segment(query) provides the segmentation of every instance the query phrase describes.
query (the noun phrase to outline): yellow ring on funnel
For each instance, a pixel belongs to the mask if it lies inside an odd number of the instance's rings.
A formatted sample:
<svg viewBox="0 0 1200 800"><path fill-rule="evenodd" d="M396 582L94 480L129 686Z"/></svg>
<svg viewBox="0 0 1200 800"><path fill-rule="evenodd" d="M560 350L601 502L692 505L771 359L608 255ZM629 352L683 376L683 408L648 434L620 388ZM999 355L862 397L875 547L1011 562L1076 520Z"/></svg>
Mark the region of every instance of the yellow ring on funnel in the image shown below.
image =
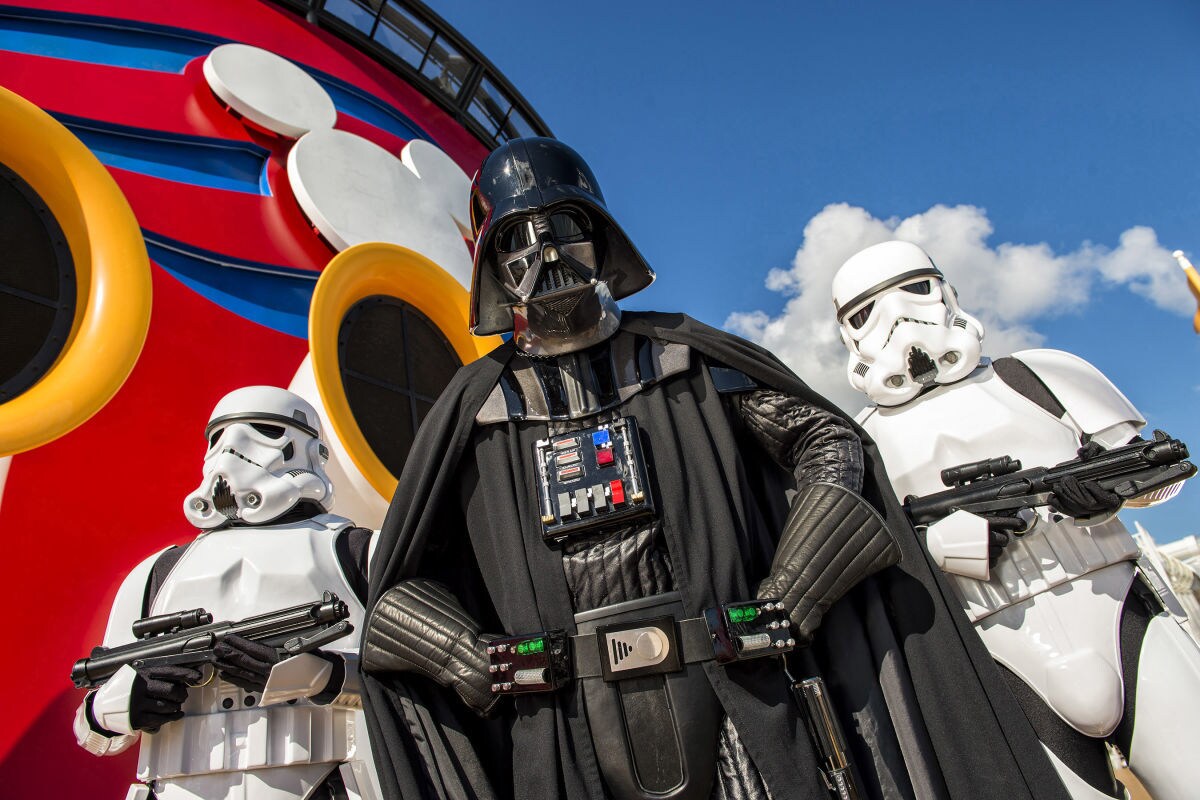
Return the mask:
<svg viewBox="0 0 1200 800"><path fill-rule="evenodd" d="M450 342L460 360L466 364L489 352L502 342L500 336L477 337L470 334L468 316L469 295L467 290L447 272L430 259L410 249L396 244L371 242L353 246L335 256L324 269L315 287L309 314L309 342L313 374L323 405L338 438L342 442L355 466L381 496L390 500L398 480L376 455L354 418L342 382L338 354L338 337L343 318L355 304L367 297L382 295L398 299L414 307L426 316Z"/></svg>
<svg viewBox="0 0 1200 800"><path fill-rule="evenodd" d="M137 362L148 331L152 301L149 261L139 225L126 199L108 171L79 139L44 111L13 92L0 88L0 162L15 172L33 188L50 209L65 234L74 264L78 300L70 335L61 353L46 374L25 392L0 405L0 457L39 447L73 430L99 411L118 391Z"/></svg>

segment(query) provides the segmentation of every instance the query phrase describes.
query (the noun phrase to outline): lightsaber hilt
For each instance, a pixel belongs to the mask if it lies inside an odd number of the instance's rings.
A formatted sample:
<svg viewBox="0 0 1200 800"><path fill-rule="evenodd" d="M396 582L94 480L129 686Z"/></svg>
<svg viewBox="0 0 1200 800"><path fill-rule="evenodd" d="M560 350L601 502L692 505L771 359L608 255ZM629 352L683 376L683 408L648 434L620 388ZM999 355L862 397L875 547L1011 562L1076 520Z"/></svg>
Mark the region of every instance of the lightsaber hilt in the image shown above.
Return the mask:
<svg viewBox="0 0 1200 800"><path fill-rule="evenodd" d="M820 763L821 772L830 795L835 800L858 800L862 797L854 780L852 768L843 734L834 712L827 688L822 678L814 677L794 681L784 666L791 690L803 716Z"/></svg>

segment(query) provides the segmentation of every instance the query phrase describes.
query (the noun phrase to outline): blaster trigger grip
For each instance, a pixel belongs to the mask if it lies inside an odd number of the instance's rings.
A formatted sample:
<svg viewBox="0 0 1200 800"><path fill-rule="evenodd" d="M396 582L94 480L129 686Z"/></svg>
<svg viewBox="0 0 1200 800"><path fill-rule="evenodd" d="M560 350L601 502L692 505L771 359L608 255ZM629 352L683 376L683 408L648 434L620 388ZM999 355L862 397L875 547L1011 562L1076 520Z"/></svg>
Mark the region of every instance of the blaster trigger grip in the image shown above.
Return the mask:
<svg viewBox="0 0 1200 800"><path fill-rule="evenodd" d="M281 649L289 655L294 655L312 651L346 635L353 631L353 625L346 620L342 620L308 637L294 637L284 642Z"/></svg>

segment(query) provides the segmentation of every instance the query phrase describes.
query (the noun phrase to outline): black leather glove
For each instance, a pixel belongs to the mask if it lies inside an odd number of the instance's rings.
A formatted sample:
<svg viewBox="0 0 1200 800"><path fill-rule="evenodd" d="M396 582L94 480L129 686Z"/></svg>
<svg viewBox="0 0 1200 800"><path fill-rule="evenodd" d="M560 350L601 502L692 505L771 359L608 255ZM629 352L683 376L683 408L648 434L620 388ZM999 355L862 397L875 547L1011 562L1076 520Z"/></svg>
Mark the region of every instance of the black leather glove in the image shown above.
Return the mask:
<svg viewBox="0 0 1200 800"><path fill-rule="evenodd" d="M1122 501L1117 494L1100 486L1098 482L1091 480L1080 481L1073 476L1067 476L1053 484L1049 504L1056 510L1077 519L1083 519L1111 514L1120 508Z"/></svg>
<svg viewBox="0 0 1200 800"><path fill-rule="evenodd" d="M878 513L860 496L840 486L824 483L814 483L802 489L795 498L768 576L756 591L758 599L781 599L796 629L796 639L801 645L808 644L829 607L851 588L869 575L901 560L899 550Z"/></svg>
<svg viewBox="0 0 1200 800"><path fill-rule="evenodd" d="M164 724L181 718L185 715L181 708L187 697L188 684L198 684L203 679L200 670L185 666L166 665L138 669L130 692L129 709L130 726L134 729L154 733Z"/></svg>
<svg viewBox="0 0 1200 800"><path fill-rule="evenodd" d="M232 634L223 638L214 648L215 666L221 679L233 684L248 692L259 692L263 690L273 666L280 660L275 648Z"/></svg>
<svg viewBox="0 0 1200 800"><path fill-rule="evenodd" d="M481 715L488 714L501 697L493 692L485 639L480 636L480 625L470 617L450 591L443 584L423 579L409 579L397 584L380 598L366 626L362 665L365 670L376 672L414 672L455 690L467 705Z"/></svg>
<svg viewBox="0 0 1200 800"><path fill-rule="evenodd" d="M989 569L995 568L1005 548L1013 541L1015 537L1027 531L1029 527L1027 522L1019 517L985 517L989 526L988 559Z"/></svg>

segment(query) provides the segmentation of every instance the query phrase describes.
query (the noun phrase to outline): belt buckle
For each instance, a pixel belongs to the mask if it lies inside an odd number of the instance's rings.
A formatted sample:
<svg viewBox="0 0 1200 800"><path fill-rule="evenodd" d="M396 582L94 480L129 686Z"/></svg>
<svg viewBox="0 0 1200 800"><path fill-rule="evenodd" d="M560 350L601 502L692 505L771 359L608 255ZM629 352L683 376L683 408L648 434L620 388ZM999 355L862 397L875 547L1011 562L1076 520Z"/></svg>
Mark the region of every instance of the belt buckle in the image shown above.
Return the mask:
<svg viewBox="0 0 1200 800"><path fill-rule="evenodd" d="M596 629L596 637L600 652L600 660L603 679L609 682L644 676L675 672L682 670L681 646L675 618L670 615L656 618L601 626Z"/></svg>

